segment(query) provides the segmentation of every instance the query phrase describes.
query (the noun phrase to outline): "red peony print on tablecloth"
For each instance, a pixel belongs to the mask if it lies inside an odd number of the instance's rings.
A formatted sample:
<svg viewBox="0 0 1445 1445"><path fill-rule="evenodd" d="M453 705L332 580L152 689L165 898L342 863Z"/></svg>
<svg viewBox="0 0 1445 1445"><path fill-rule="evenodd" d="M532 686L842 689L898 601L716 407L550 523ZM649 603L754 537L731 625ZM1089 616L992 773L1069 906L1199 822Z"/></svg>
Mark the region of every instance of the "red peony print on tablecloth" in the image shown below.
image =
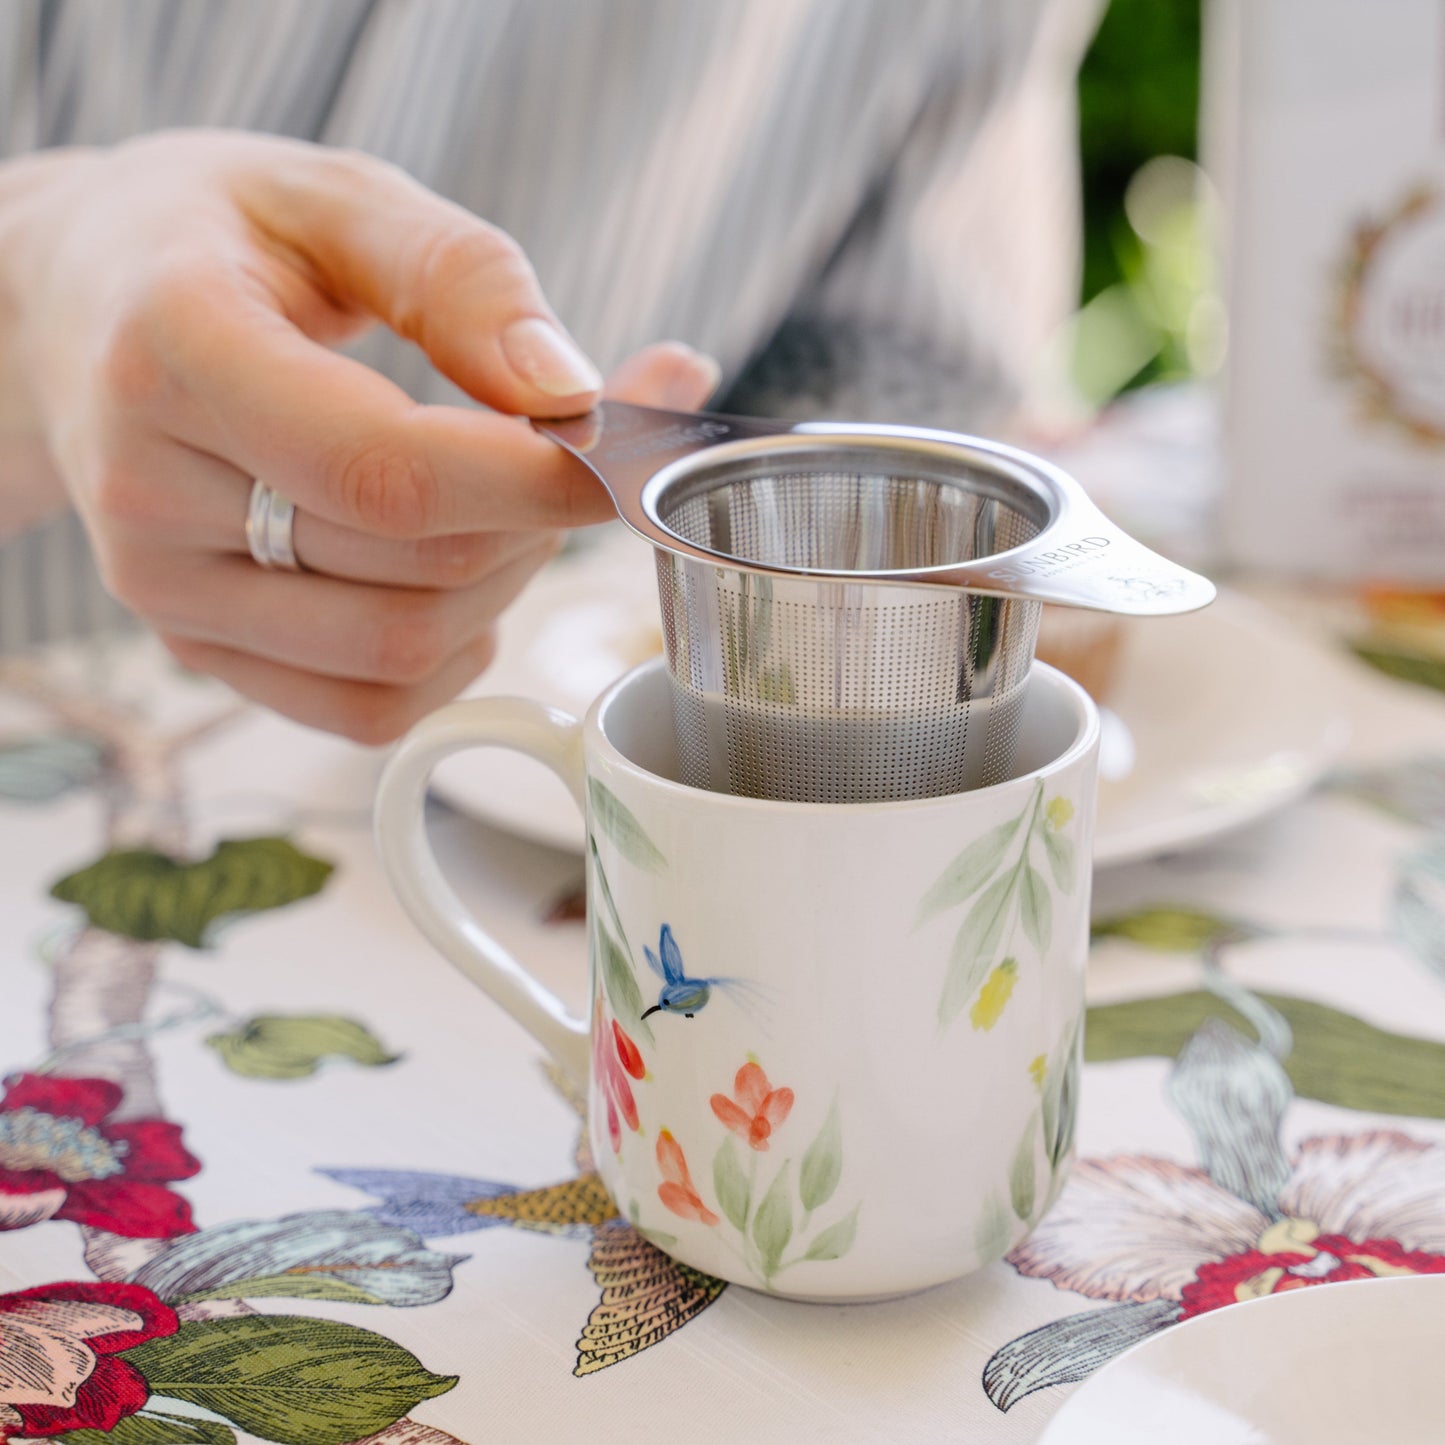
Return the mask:
<svg viewBox="0 0 1445 1445"><path fill-rule="evenodd" d="M15 1229L55 1218L134 1238L167 1238L195 1231L189 1203L166 1185L195 1175L202 1166L182 1145L180 1126L160 1119L115 1120L111 1117L122 1102L124 1092L112 1081L96 1078L71 1078L27 1073L12 1077L0 1102L0 1229Z"/></svg>
<svg viewBox="0 0 1445 1445"><path fill-rule="evenodd" d="M144 1406L150 1396L146 1379L118 1354L152 1339L173 1335L180 1326L176 1313L149 1290L133 1284L63 1281L0 1296L0 1442L23 1438L45 1438L80 1429L108 1431Z"/></svg>

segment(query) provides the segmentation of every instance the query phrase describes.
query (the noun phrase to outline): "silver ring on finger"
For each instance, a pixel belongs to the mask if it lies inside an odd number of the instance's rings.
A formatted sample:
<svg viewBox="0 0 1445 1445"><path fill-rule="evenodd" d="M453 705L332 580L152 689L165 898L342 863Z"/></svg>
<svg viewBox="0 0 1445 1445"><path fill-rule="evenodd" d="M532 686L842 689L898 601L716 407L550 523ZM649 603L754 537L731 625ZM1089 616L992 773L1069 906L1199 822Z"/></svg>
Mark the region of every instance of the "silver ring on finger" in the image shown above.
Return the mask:
<svg viewBox="0 0 1445 1445"><path fill-rule="evenodd" d="M293 538L295 503L257 479L252 483L245 529L247 545L253 558L261 568L295 571L303 570L296 556Z"/></svg>

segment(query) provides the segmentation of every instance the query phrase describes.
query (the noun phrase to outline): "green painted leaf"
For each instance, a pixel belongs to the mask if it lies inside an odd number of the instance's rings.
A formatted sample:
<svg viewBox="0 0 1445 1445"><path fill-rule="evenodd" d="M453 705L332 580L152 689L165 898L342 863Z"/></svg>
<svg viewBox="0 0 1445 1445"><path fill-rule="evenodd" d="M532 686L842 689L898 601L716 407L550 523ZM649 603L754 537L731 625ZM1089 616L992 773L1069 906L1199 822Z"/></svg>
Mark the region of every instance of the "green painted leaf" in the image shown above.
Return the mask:
<svg viewBox="0 0 1445 1445"><path fill-rule="evenodd" d="M652 1228L639 1223L632 1225L637 1233L645 1240L664 1252L670 1251L678 1243L678 1237L674 1234Z"/></svg>
<svg viewBox="0 0 1445 1445"><path fill-rule="evenodd" d="M1076 1020L1064 1033L1049 1060L1041 1093L1041 1113L1045 1152L1052 1169L1057 1169L1072 1147L1077 1113L1079 1062L1078 1041L1082 1020Z"/></svg>
<svg viewBox="0 0 1445 1445"><path fill-rule="evenodd" d="M452 1389L458 1377L433 1374L405 1349L379 1334L337 1321L304 1317L258 1314L182 1324L177 1335L147 1342L126 1352L126 1360L145 1376L152 1394L176 1398L219 1414L242 1430L283 1445L343 1445L389 1427L420 1403Z"/></svg>
<svg viewBox="0 0 1445 1445"><path fill-rule="evenodd" d="M809 1245L802 1258L813 1261L827 1261L839 1259L850 1250L855 1241L860 1204L856 1204L845 1218L820 1232Z"/></svg>
<svg viewBox="0 0 1445 1445"><path fill-rule="evenodd" d="M1072 893L1075 881L1075 850L1072 840L1052 831L1044 831L1043 836L1045 850L1055 884L1062 893Z"/></svg>
<svg viewBox="0 0 1445 1445"><path fill-rule="evenodd" d="M842 1159L841 1131L836 1097L823 1125L803 1156L799 1181L799 1193L804 1210L810 1213L825 1204L835 1193L841 1175Z"/></svg>
<svg viewBox="0 0 1445 1445"><path fill-rule="evenodd" d="M750 1205L750 1185L739 1160L733 1136L729 1134L723 1141L714 1158L713 1175L715 1192L725 1215L739 1232L745 1232Z"/></svg>
<svg viewBox="0 0 1445 1445"><path fill-rule="evenodd" d="M938 1011L940 1024L946 1027L957 1017L988 974L1014 900L1019 877L1015 869L990 885L973 904L958 932L951 954L943 992Z"/></svg>
<svg viewBox="0 0 1445 1445"><path fill-rule="evenodd" d="M1396 933L1420 960L1438 974L1445 975L1445 841L1433 845L1410 856L1402 864L1392 903L1392 920Z"/></svg>
<svg viewBox="0 0 1445 1445"><path fill-rule="evenodd" d="M603 986L614 1013L629 1031L638 1033L652 1043L654 1037L650 1024L643 1016L645 1006L630 960L600 921L595 930Z"/></svg>
<svg viewBox="0 0 1445 1445"><path fill-rule="evenodd" d="M919 904L916 921L917 925L940 912L963 904L983 887L1003 863L1008 846L1016 834L1022 820L1021 816L990 830L962 851L938 879Z"/></svg>
<svg viewBox="0 0 1445 1445"><path fill-rule="evenodd" d="M364 1024L338 1015L263 1015L254 1017L232 1032L212 1034L205 1040L232 1072L251 1079L288 1080L314 1075L327 1058L348 1058L365 1067L380 1067L394 1062L401 1056L389 1053Z"/></svg>
<svg viewBox="0 0 1445 1445"><path fill-rule="evenodd" d="M1445 1120L1445 1043L1381 1030L1351 1015L1319 1003L1295 997L1260 992L1259 997L1285 1018L1293 1036L1293 1049L1282 1062L1297 1096L1365 1112ZM1248 1020L1216 995L1202 990L1089 1008L1085 1039L1086 1059L1092 1062L1147 1056L1175 1058L1207 1018L1221 1018L1251 1037L1258 1035Z"/></svg>
<svg viewBox="0 0 1445 1445"><path fill-rule="evenodd" d="M990 1195L984 1202L975 1226L974 1243L979 1264L983 1265L1002 1258L1010 1247L1014 1227L1007 1208L995 1196Z"/></svg>
<svg viewBox="0 0 1445 1445"><path fill-rule="evenodd" d="M1198 910L1188 908L1156 907L1096 923L1093 928L1093 938L1121 937L1158 951L1185 953L1196 953L1212 947L1260 936L1260 929Z"/></svg>
<svg viewBox="0 0 1445 1445"><path fill-rule="evenodd" d="M790 1161L785 1161L753 1217L752 1236L761 1254L764 1277L769 1278L778 1270L782 1255L793 1234L791 1191L789 1179Z"/></svg>
<svg viewBox="0 0 1445 1445"><path fill-rule="evenodd" d="M612 842L624 858L646 872L659 872L665 869L666 861L635 816L608 788L595 778L589 777L588 788L590 820L602 834Z"/></svg>
<svg viewBox="0 0 1445 1445"><path fill-rule="evenodd" d="M130 1282L145 1286L165 1300L275 1296L334 1299L407 1307L434 1303L446 1297L452 1286L452 1268L466 1256L442 1254L427 1249L418 1235L355 1210L302 1211L273 1220L235 1220L180 1237L130 1275Z"/></svg>
<svg viewBox="0 0 1445 1445"><path fill-rule="evenodd" d="M66 1445L235 1445L236 1435L227 1425L212 1421L168 1415L148 1410L146 1414L132 1415L122 1419L109 1431L83 1429L67 1432L55 1438Z"/></svg>
<svg viewBox="0 0 1445 1445"><path fill-rule="evenodd" d="M1011 1205L1016 1216L1022 1221L1028 1221L1033 1212L1036 1195L1035 1142L1039 1124L1039 1115L1030 1117L1028 1125L1014 1153L1010 1168L1009 1184Z"/></svg>
<svg viewBox="0 0 1445 1445"><path fill-rule="evenodd" d="M319 892L334 866L303 853L282 837L222 841L207 860L186 864L151 849L121 849L111 851L91 865L58 881L51 889L52 897L82 906L92 927L139 940L172 940L197 949L204 947L219 920L283 906Z"/></svg>
<svg viewBox="0 0 1445 1445"><path fill-rule="evenodd" d="M98 778L104 767L104 748L96 739L77 734L60 734L20 739L0 746L0 799L26 803L48 802L74 789L88 785Z"/></svg>
<svg viewBox="0 0 1445 1445"><path fill-rule="evenodd" d="M588 831L588 844L599 893L610 918L613 927L625 953L630 953L631 949L598 850L595 835Z"/></svg>
<svg viewBox="0 0 1445 1445"><path fill-rule="evenodd" d="M1050 947L1052 937L1052 902L1046 882L1037 869L1030 865L1024 871L1021 886L1021 916L1026 936L1042 954Z"/></svg>

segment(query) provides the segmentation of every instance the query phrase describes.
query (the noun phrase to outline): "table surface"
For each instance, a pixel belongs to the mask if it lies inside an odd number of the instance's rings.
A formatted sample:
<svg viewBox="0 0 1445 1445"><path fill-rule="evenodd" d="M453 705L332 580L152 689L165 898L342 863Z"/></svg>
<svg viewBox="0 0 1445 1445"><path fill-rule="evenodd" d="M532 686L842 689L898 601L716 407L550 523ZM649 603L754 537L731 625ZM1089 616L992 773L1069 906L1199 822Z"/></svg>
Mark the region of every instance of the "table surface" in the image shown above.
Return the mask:
<svg viewBox="0 0 1445 1445"><path fill-rule="evenodd" d="M919 1296L864 1306L799 1305L688 1275L635 1237L592 1181L576 1105L532 1041L425 946L386 891L368 833L379 756L236 704L139 644L105 655L58 653L0 667L0 1059L8 1085L0 1119L0 1433L120 1421L111 1435L71 1433L77 1444L376 1439L394 1445L496 1441L1034 1441L1075 1383L1135 1340L1236 1299L1336 1279L1445 1268L1445 696L1384 679L1341 655L1330 685L1355 721L1350 758L1319 790L1266 822L1189 852L1099 874L1076 1170L1059 1204L1009 1260ZM585 933L575 905L581 862L437 807L432 832L454 883L498 938L574 1004L585 996ZM7 1317L50 1341L27 1374L14 1364Z"/></svg>

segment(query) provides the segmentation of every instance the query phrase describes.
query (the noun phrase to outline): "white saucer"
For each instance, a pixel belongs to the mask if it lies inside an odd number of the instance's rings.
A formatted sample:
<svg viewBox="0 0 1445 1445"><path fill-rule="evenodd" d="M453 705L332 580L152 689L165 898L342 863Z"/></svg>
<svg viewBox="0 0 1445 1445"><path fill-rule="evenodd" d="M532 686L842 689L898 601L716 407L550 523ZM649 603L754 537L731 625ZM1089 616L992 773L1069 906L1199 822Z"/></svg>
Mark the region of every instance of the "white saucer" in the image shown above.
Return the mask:
<svg viewBox="0 0 1445 1445"><path fill-rule="evenodd" d="M1346 739L1334 659L1244 598L1226 594L1204 611L1184 617L1128 621L1122 665L1106 720L1095 850L1095 865L1123 863L1194 845L1287 804L1306 790L1337 756ZM467 696L517 695L538 699L580 716L613 678L662 649L651 548L618 525L601 529L549 568L501 619L497 659ZM435 792L458 809L532 840L580 852L583 827L568 793L542 766L511 753L478 750L446 762L434 777Z"/></svg>
<svg viewBox="0 0 1445 1445"><path fill-rule="evenodd" d="M1445 1436L1437 1373L1445 1342L1445 1276L1422 1275L1319 1285L1230 1305L1159 1333L1127 1351L1083 1384L1063 1406L1040 1437L1039 1445L1314 1445L1438 1445Z"/></svg>

